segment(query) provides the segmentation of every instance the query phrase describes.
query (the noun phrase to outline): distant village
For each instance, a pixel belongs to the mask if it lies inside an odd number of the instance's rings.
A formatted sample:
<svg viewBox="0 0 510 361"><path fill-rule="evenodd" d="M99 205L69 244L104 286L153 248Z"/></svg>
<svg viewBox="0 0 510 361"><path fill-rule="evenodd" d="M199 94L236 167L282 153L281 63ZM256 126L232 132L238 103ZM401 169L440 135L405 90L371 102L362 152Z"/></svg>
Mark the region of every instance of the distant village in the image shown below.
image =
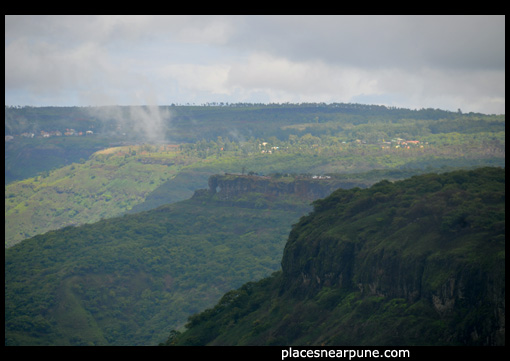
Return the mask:
<svg viewBox="0 0 510 361"><path fill-rule="evenodd" d="M386 141L381 142L383 143L382 148L389 148L391 147L400 148L400 147L409 149L412 147L418 147L423 148L423 144L419 143L421 142L417 140L406 140L399 138L395 138L388 142ZM426 145L429 142L425 142Z"/></svg>
<svg viewBox="0 0 510 361"><path fill-rule="evenodd" d="M90 136L94 134L93 130L81 131L77 131L73 129L66 129L65 133L57 130L48 132L46 131L42 131L38 134L29 132L25 132L15 136L11 135L5 135L5 142L12 141L15 137L30 138L44 138L68 136ZM402 148L406 149L415 148L422 148L429 143L427 142L422 143L418 140L407 140L400 138L394 138L389 141L382 140L378 142L382 149L397 148ZM259 144L259 151L264 154L271 154L277 152L281 147L271 145L267 142L263 142ZM367 144L367 141L357 139L348 142L342 141L343 145L348 143L362 145ZM120 133L125 137L126 133ZM314 145L311 147L316 147L319 145Z"/></svg>
<svg viewBox="0 0 510 361"><path fill-rule="evenodd" d="M412 148L423 148L424 144L428 146L428 142L424 142L422 143L418 140L407 140L400 138L394 138L389 141L382 140L376 144L380 145L382 149L397 148L411 149ZM259 144L259 149L262 154L271 154L281 149L277 146L272 146L267 142L263 142ZM342 144L351 144L364 145L368 143L363 140L356 139L348 142L342 140ZM311 147L319 147L316 144Z"/></svg>
<svg viewBox="0 0 510 361"><path fill-rule="evenodd" d="M21 133L18 137L29 138L39 137L43 138L67 136L89 136L94 134L92 130L88 130L84 132L82 131L77 131L73 129L66 129L66 131L62 133L61 131L49 131L51 132L44 131L40 131L40 134L38 134L27 132ZM16 136L9 135L5 135L5 142L13 140Z"/></svg>

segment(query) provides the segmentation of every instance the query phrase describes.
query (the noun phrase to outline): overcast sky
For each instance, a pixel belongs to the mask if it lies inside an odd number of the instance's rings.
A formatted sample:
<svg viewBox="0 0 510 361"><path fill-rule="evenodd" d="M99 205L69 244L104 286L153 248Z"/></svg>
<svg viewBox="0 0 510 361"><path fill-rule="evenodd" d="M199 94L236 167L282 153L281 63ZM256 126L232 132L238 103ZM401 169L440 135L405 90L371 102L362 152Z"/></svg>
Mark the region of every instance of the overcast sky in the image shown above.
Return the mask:
<svg viewBox="0 0 510 361"><path fill-rule="evenodd" d="M414 109L433 108L503 114L505 106L505 16L123 16L5 16L5 105L25 105L40 106L137 105L201 104L215 102L295 103L306 102L381 104Z"/></svg>

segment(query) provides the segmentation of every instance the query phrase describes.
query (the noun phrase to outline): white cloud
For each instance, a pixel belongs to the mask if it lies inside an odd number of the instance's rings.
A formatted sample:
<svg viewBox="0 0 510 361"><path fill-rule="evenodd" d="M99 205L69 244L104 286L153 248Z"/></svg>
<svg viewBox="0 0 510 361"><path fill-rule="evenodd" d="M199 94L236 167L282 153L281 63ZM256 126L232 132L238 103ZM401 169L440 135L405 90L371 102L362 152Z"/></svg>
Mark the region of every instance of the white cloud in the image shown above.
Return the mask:
<svg viewBox="0 0 510 361"><path fill-rule="evenodd" d="M193 92L209 92L212 94L228 94L229 90L226 85L229 69L229 65L210 65L188 64L172 64L164 66L158 73L165 79L174 80L181 91L184 89Z"/></svg>
<svg viewBox="0 0 510 361"><path fill-rule="evenodd" d="M240 88L246 91L264 91L279 95L282 101L303 101L327 98L328 102L336 99L342 99L346 101L350 98L351 94L374 91L375 81L369 77L369 73L359 68L335 66L319 61L312 61L300 62L280 57L274 57L267 54L254 54L245 61L234 64L229 71L227 84L233 88Z"/></svg>

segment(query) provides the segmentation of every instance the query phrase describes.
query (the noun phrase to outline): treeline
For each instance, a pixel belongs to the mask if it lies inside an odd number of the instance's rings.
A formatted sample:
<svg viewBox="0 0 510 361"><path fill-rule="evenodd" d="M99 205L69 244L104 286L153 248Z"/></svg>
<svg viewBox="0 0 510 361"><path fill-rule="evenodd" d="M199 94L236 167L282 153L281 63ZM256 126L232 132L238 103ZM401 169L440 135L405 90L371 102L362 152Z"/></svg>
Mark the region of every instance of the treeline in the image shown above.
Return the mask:
<svg viewBox="0 0 510 361"><path fill-rule="evenodd" d="M208 140L214 139L218 136L261 137L272 135L282 139L287 138L290 133L283 131L282 127L299 124L337 122L355 125L394 122L406 119L436 121L443 120L461 120L465 127L473 127L465 123L474 120L485 119L489 121L501 121L505 116L486 115L477 113L464 114L436 109L426 109L414 110L373 105L335 103L331 104L318 103L286 104L240 104L224 106L181 106L137 107L125 106L89 107L5 107L5 135L13 135L28 132L38 133L42 130L47 131L73 129L80 131L93 130L95 134L106 134L125 133L128 137L138 136L127 125L136 124L138 115L143 114L152 117L159 117L160 126L168 140L190 142L199 141L204 134ZM142 112L133 112L134 107ZM460 131L450 129L441 131Z"/></svg>

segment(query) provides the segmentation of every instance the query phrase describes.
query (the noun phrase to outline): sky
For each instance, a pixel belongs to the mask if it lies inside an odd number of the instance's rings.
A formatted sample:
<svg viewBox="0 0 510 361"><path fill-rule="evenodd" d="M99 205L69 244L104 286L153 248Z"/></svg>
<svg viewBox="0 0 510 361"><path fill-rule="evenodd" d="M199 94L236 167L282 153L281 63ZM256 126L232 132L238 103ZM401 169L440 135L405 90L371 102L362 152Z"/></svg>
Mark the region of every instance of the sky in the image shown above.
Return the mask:
<svg viewBox="0 0 510 361"><path fill-rule="evenodd" d="M80 16L5 15L5 104L13 106L77 106L203 104L212 103L293 103L312 102L378 104L412 109L435 108L454 111L505 114L505 16L439 16L267 15L232 15Z"/></svg>

